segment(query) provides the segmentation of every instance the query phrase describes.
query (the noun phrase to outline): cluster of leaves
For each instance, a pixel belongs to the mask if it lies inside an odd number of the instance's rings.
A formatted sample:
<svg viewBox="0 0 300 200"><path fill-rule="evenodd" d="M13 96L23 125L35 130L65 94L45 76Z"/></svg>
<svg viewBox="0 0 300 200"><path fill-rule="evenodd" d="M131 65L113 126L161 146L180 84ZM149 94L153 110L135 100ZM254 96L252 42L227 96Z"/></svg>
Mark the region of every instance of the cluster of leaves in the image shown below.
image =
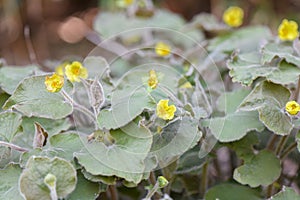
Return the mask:
<svg viewBox="0 0 300 200"><path fill-rule="evenodd" d="M153 177L163 174L170 183L160 194L165 193L177 199L181 197L213 199L263 199L282 189L272 199L295 199L299 198L292 188L285 187L285 179L282 168L282 163L300 140L296 133L299 127L299 121L285 113L284 109L292 94L298 97L299 89L297 84L300 73L299 42L278 42L267 27L259 26L231 29L221 23L211 15L201 14L190 23L186 24L180 17L162 10L156 10L150 16L136 17L124 12L116 13L102 12L96 19L95 28L105 39L82 63L87 68L89 76L86 81L73 83L65 81L63 92L51 93L46 90L44 82L49 73L44 72L37 66L16 67L4 66L0 67L0 104L2 108L0 115L0 168L1 180L0 195L1 199L56 199L53 195L53 180L57 198L71 199L95 199L109 187L116 185L121 195L126 195L135 199L144 197L145 193L138 185L148 185L147 180L154 186ZM220 176L218 152L225 148L230 149L236 162L231 166L233 170L226 179ZM177 108L174 119L164 120L156 116L156 105L162 99L169 99ZM163 41L170 45L170 53L162 56L155 54L155 43ZM157 73L158 83L157 88L150 88L147 83L150 69ZM218 177L210 177L210 164L216 172ZM106 49L105 58L98 55L100 49ZM129 195L123 187L134 187ZM214 35L210 40L205 35ZM267 145L266 138L271 138Z"/></svg>

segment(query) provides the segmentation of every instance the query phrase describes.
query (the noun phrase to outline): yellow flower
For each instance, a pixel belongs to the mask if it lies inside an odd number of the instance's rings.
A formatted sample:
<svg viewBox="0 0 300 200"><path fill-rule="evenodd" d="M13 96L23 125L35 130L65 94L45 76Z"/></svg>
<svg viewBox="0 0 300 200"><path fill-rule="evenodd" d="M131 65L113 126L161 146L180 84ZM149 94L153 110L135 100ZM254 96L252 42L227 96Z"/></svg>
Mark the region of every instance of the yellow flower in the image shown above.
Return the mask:
<svg viewBox="0 0 300 200"><path fill-rule="evenodd" d="M50 92L59 92L63 86L64 84L64 80L63 76L57 75L58 74L53 74L51 77L47 76L45 78L45 82L44 82L46 86L46 89Z"/></svg>
<svg viewBox="0 0 300 200"><path fill-rule="evenodd" d="M150 70L149 74L148 85L151 89L155 89L157 86L158 82L157 75L155 71L156 70Z"/></svg>
<svg viewBox="0 0 300 200"><path fill-rule="evenodd" d="M55 73L59 75L64 76L65 67L70 63L66 61L56 67L55 72Z"/></svg>
<svg viewBox="0 0 300 200"><path fill-rule="evenodd" d="M65 73L68 79L72 82L77 81L75 82L80 82L80 78L85 79L88 77L88 73L86 68L82 66L81 62L75 61L70 64L68 64L65 68Z"/></svg>
<svg viewBox="0 0 300 200"><path fill-rule="evenodd" d="M285 108L287 112L291 115L296 115L300 110L300 105L295 101L289 101L288 103L287 101Z"/></svg>
<svg viewBox="0 0 300 200"><path fill-rule="evenodd" d="M156 115L160 118L164 119L165 120L170 120L174 118L174 114L176 111L176 107L174 105L170 105L170 107L168 104L169 100L167 99L165 100L160 100L157 105L156 111Z"/></svg>
<svg viewBox="0 0 300 200"><path fill-rule="evenodd" d="M284 41L286 40L291 41L297 38L299 34L298 29L298 24L294 21L289 21L286 19L285 18L279 26L278 29L278 35L281 40Z"/></svg>
<svg viewBox="0 0 300 200"><path fill-rule="evenodd" d="M163 42L158 42L155 46L155 51L158 56L168 56L171 52L171 47L167 44Z"/></svg>
<svg viewBox="0 0 300 200"><path fill-rule="evenodd" d="M223 17L223 21L228 25L232 27L239 27L243 22L244 13L242 9L240 7L232 6L234 7L230 7L224 12Z"/></svg>
<svg viewBox="0 0 300 200"><path fill-rule="evenodd" d="M117 0L116 3L116 5L120 7L125 8L131 5L132 3L133 5L134 0Z"/></svg>
<svg viewBox="0 0 300 200"><path fill-rule="evenodd" d="M189 81L185 82L182 86L181 84L180 88L187 88L185 89L193 88L193 87Z"/></svg>

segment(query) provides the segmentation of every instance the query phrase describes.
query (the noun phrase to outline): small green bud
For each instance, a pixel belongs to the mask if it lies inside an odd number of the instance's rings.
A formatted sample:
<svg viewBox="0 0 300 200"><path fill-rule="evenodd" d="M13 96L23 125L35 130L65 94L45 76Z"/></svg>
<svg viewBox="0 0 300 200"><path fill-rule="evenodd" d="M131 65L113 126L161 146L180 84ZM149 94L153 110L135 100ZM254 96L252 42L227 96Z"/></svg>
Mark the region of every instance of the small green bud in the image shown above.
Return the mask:
<svg viewBox="0 0 300 200"><path fill-rule="evenodd" d="M157 180L158 182L159 188L163 188L168 185L169 182L168 181L165 177L161 176L159 176Z"/></svg>
<svg viewBox="0 0 300 200"><path fill-rule="evenodd" d="M44 183L47 185L51 187L55 187L56 183L56 176L50 173L48 173L44 179Z"/></svg>

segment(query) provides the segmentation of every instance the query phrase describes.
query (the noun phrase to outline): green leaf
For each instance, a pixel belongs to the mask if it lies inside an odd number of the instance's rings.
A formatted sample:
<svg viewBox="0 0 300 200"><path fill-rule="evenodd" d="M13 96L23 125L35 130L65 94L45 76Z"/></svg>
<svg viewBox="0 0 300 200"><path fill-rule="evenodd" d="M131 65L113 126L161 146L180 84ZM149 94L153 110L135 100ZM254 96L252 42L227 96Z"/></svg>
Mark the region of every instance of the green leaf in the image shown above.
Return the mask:
<svg viewBox="0 0 300 200"><path fill-rule="evenodd" d="M161 31L161 29L168 29L177 30L181 28L184 24L184 20L177 15L165 10L156 10L154 17L146 18L128 17L125 12L123 13L116 13L102 12L96 19L94 25L95 30L97 31L106 38L118 35L124 37L129 35L125 35L125 31L131 31L131 38L135 37L140 38L144 32L143 28L148 27L156 27L157 31Z"/></svg>
<svg viewBox="0 0 300 200"><path fill-rule="evenodd" d="M45 148L43 149L39 148L35 148L27 152L22 153L21 157L20 155L19 163L22 168L26 168L25 167L29 159L33 156L41 156L46 157L53 158L58 155L58 152L55 151L50 149Z"/></svg>
<svg viewBox="0 0 300 200"><path fill-rule="evenodd" d="M44 118L33 117L27 118L29 117L23 117L22 128L23 126L23 132L25 132L25 134L30 134L30 132L34 131L34 123L38 123L39 124L46 130L49 135L49 137L56 134L66 130L69 128L70 128L71 124L69 120L67 119L60 119L56 120Z"/></svg>
<svg viewBox="0 0 300 200"><path fill-rule="evenodd" d="M100 182L104 184L111 185L115 185L117 182L117 177L111 176L105 176L97 175L93 175L83 169L82 168L82 172L85 178L86 179L93 182Z"/></svg>
<svg viewBox="0 0 300 200"><path fill-rule="evenodd" d="M254 154L253 144L254 145L260 143L257 135L256 132L249 132L245 137L238 141L228 143L224 144L231 149L235 151L235 152L239 158L244 160L245 161L253 158Z"/></svg>
<svg viewBox="0 0 300 200"><path fill-rule="evenodd" d="M173 69L169 67L161 66L143 65L142 67L138 67L131 70L122 77L116 84L116 89L112 92L111 97L111 108L102 110L99 114L97 119L100 128L115 129L123 126L127 124L134 119L139 115L146 109L153 110L156 106L156 100L164 98L169 95L165 91L175 94L177 93L177 84L180 77L180 73ZM154 69L156 72L158 77L159 83L158 87L154 90L150 91L147 91L148 86L147 83L149 77L149 73L150 69Z"/></svg>
<svg viewBox="0 0 300 200"><path fill-rule="evenodd" d="M205 120L203 124L205 127L209 127L213 135L221 142L230 142L238 140L242 138L250 131L255 130L259 132L263 131L264 129L264 125L259 121L258 114L256 111L244 112L245 111L240 111L238 112L232 113L227 115L223 117L219 117L213 118L209 120Z"/></svg>
<svg viewBox="0 0 300 200"><path fill-rule="evenodd" d="M262 55L262 63L269 63L276 57L282 58L286 60L286 62L291 63L297 66L300 66L300 57L293 55L294 51L292 47L291 46L287 46L282 43L268 43L261 49Z"/></svg>
<svg viewBox="0 0 300 200"><path fill-rule="evenodd" d="M272 73L273 71L277 70L277 67L270 66L261 64L260 61L260 56L261 55L256 52L251 52L253 53L248 53L244 54L236 55L230 60L227 63L227 67L230 69L229 74L232 79L233 82L238 82L245 86L249 86L252 85L253 81L257 79L259 77L266 77Z"/></svg>
<svg viewBox="0 0 300 200"><path fill-rule="evenodd" d="M6 93L1 93L0 91L0 112L4 111L3 110L2 107L10 96L11 95L9 95Z"/></svg>
<svg viewBox="0 0 300 200"><path fill-rule="evenodd" d="M188 150L194 147L201 138L203 133L198 130L198 120L187 118L189 117L183 117L182 120L178 119L170 123L165 127L163 129L161 133L154 135L153 140L153 144L151 150L151 154L156 156L156 157L159 162L161 167L167 166L169 164Z"/></svg>
<svg viewBox="0 0 300 200"><path fill-rule="evenodd" d="M0 180L0 199L11 200L23 200L22 196L20 195L18 187L19 177L22 171L22 170L19 166L19 165L14 164L10 164L4 169L0 169L0 175L1 179Z"/></svg>
<svg viewBox="0 0 300 200"><path fill-rule="evenodd" d="M154 100L144 88L140 88L134 91L130 90L129 91L125 90L116 90L112 95L112 102L111 109L107 110L101 110L97 118L98 124L101 129L116 129L123 126L127 124L134 119L139 115L146 109L154 109L156 104Z"/></svg>
<svg viewBox="0 0 300 200"><path fill-rule="evenodd" d="M199 146L195 146L194 148L189 150L186 152L179 158L176 170L174 173L177 174L196 173L198 173L207 159L203 159L205 158L200 159L199 156L200 147Z"/></svg>
<svg viewBox="0 0 300 200"><path fill-rule="evenodd" d="M144 161L146 158L150 149L152 142L152 138L151 134L147 128L141 126L139 127L134 123L132 122L127 125L121 129L114 130L110 131L110 134L114 140L114 144L108 146L101 142L93 141L95 142L89 142L86 137L81 137L82 142L85 148L80 152L76 152L75 155L80 165L84 167L86 171L93 175L110 176L115 176L126 179L128 181L136 183L140 182L143 176L144 171L146 167Z"/></svg>
<svg viewBox="0 0 300 200"><path fill-rule="evenodd" d="M6 66L8 67L4 67L0 68L0 88L4 91L9 94L12 94L17 87L20 82L25 78L35 74L35 71L39 70L37 66L30 66L16 67Z"/></svg>
<svg viewBox="0 0 300 200"><path fill-rule="evenodd" d="M275 70L267 76L267 80L271 81L271 82L279 84L286 85L290 84L295 83L298 81L300 73L300 69L294 65L286 62L284 61L282 61L279 65L278 69Z"/></svg>
<svg viewBox="0 0 300 200"><path fill-rule="evenodd" d="M65 101L63 97L60 93L52 93L47 91L45 87L44 81L46 76L44 75L42 76L36 76L27 78L22 81L12 95L8 100L4 106L4 109L14 108L22 113L27 116L32 116L48 118L56 119L60 119L65 117L72 113L73 109L71 104Z"/></svg>
<svg viewBox="0 0 300 200"><path fill-rule="evenodd" d="M237 90L230 92L223 93L218 99L217 102L217 106L218 110L223 111L228 114L230 113L234 113L238 108L240 104L250 92L249 90L244 89L240 89L238 90Z"/></svg>
<svg viewBox="0 0 300 200"><path fill-rule="evenodd" d="M278 193L271 197L269 200L293 200L300 199L299 193L298 195L292 188L283 186L282 190Z"/></svg>
<svg viewBox="0 0 300 200"><path fill-rule="evenodd" d="M11 142L15 136L18 132L21 124L22 122L22 117L19 113L11 112L3 112L1 113L0 114L0 140L3 140L7 142Z"/></svg>
<svg viewBox="0 0 300 200"><path fill-rule="evenodd" d="M236 30L233 31L227 34L222 35L211 40L210 43L208 47L208 51L229 52L238 49L243 53L245 52L249 52L254 50L258 50L260 48L260 44L261 42L266 40L272 36L270 29L266 27L262 26L251 26L253 27L248 27Z"/></svg>
<svg viewBox="0 0 300 200"><path fill-rule="evenodd" d="M47 186L44 182L44 178L45 178L47 174L53 174L56 178L56 190L58 198L65 198L69 194L74 191L77 182L76 171L72 165L64 159L58 158L39 157L33 156L28 161L24 170L21 175L19 185L20 183L20 192L24 195L26 199L34 200L38 200L42 199L46 200L50 200L50 191Z"/></svg>
<svg viewBox="0 0 300 200"><path fill-rule="evenodd" d="M284 110L285 105L289 100L290 93L289 90L281 85L265 81L257 85L252 91L244 100L241 104L240 110L252 111L250 110L258 110L260 119L268 129L272 131L276 134L283 135L289 135L293 127L290 117L285 114L283 108Z"/></svg>
<svg viewBox="0 0 300 200"><path fill-rule="evenodd" d="M260 195L259 191L253 189L248 187L236 184L228 183L222 183L211 188L206 192L205 196L205 200L217 200L215 199L222 200L242 200L240 199L247 200L261 200L263 199Z"/></svg>
<svg viewBox="0 0 300 200"><path fill-rule="evenodd" d="M223 23L222 23L217 19L215 15L210 14L206 13L201 13L195 16L194 16L190 24L187 24L187 26L191 26L206 30L207 31L214 32L218 32L222 31L229 30L228 26L227 26Z"/></svg>
<svg viewBox="0 0 300 200"><path fill-rule="evenodd" d="M273 63L270 64L265 61L262 55L255 52L250 53L237 55L227 62L227 66L230 70L229 74L232 78L233 82L238 82L246 86L250 86L253 82L255 80L259 77L266 77L266 79L279 84L286 84L295 83L298 79L300 73L300 69L293 64L283 61L277 64Z"/></svg>
<svg viewBox="0 0 300 200"><path fill-rule="evenodd" d="M23 133L16 136L13 142L23 147L30 148L32 148L34 134L35 132L34 122L39 124L44 128L49 135L49 137L48 138L55 134L60 133L60 132L68 129L71 125L69 120L67 119L62 119L56 120L43 118L33 117L23 117L22 125Z"/></svg>
<svg viewBox="0 0 300 200"><path fill-rule="evenodd" d="M65 199L70 200L75 200L92 199L96 199L98 196L100 192L100 188L98 183L94 183L87 180L85 178L79 171L77 174L77 182L76 189Z"/></svg>
<svg viewBox="0 0 300 200"><path fill-rule="evenodd" d="M54 135L50 138L50 144L53 149L53 150L57 151L59 156L67 160L72 161L74 158L74 153L76 152L80 152L83 147L84 149L81 139L77 133L74 133L71 132L67 133L62 133Z"/></svg>
<svg viewBox="0 0 300 200"><path fill-rule="evenodd" d="M237 181L242 184L247 184L251 187L257 187L261 185L266 186L271 184L276 180L278 179L281 173L281 169L280 160L272 153L267 150L262 150L256 155L251 159L245 161L244 165L241 166L235 169L234 172L233 178Z"/></svg>
<svg viewBox="0 0 300 200"><path fill-rule="evenodd" d="M98 56L89 56L85 58L83 62L84 67L86 67L88 71L89 78L93 79L96 77L101 78L100 76L106 75L105 74L106 71L109 72L109 66L105 58Z"/></svg>

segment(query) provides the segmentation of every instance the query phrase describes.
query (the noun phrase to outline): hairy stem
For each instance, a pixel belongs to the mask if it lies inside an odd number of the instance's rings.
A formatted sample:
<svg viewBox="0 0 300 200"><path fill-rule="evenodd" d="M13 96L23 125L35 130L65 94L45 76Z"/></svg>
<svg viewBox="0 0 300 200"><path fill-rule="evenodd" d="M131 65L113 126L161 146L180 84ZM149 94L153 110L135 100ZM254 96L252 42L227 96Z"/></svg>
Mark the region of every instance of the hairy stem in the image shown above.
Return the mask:
<svg viewBox="0 0 300 200"><path fill-rule="evenodd" d="M29 150L25 148L20 147L11 143L6 142L2 141L0 141L0 146L4 146L9 147L12 149L22 152L28 152Z"/></svg>
<svg viewBox="0 0 300 200"><path fill-rule="evenodd" d="M96 117L93 115L95 114L83 106L74 101L62 88L61 93L65 99L66 100L72 104L74 108L75 109L79 111L84 114L90 118L94 121L96 121Z"/></svg>
<svg viewBox="0 0 300 200"><path fill-rule="evenodd" d="M157 181L153 188L149 191L147 195L143 200L151 200L151 197L156 193L159 188L159 184Z"/></svg>

